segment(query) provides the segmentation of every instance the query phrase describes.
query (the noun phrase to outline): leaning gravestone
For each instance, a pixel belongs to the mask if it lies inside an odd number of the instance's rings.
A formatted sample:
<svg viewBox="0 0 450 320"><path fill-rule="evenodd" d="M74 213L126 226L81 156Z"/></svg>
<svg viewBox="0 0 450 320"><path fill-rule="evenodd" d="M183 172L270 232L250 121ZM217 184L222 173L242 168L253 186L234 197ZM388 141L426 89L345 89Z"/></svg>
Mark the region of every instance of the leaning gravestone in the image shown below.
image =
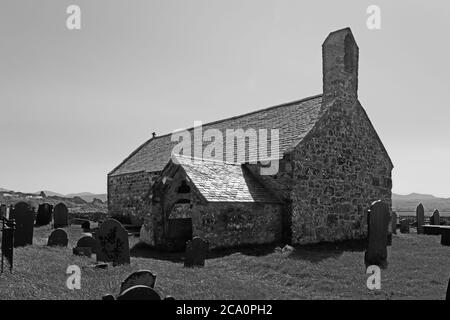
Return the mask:
<svg viewBox="0 0 450 320"><path fill-rule="evenodd" d="M435 225L439 226L440 224L440 214L438 210L436 209L433 213L433 214L430 218L430 225Z"/></svg>
<svg viewBox="0 0 450 320"><path fill-rule="evenodd" d="M424 217L424 208L421 202L417 207L416 210L417 231L417 234L421 234L423 233Z"/></svg>
<svg viewBox="0 0 450 320"><path fill-rule="evenodd" d="M143 285L149 287L154 288L156 277L151 271L147 270L141 270L132 273L121 283L120 292L121 293L128 289L129 288L138 285Z"/></svg>
<svg viewBox="0 0 450 320"><path fill-rule="evenodd" d="M390 216L388 204L379 200L371 204L368 219L368 248L365 254L365 261L366 267L373 265L377 265L382 268L387 268L387 239Z"/></svg>
<svg viewBox="0 0 450 320"><path fill-rule="evenodd" d="M403 219L401 220L400 221L400 232L403 233L409 233L409 220L407 219Z"/></svg>
<svg viewBox="0 0 450 320"><path fill-rule="evenodd" d="M18 247L32 244L33 240L34 213L34 211L29 204L24 202L20 202L15 204L13 208L10 212L10 219L14 219L16 224L16 229L14 235L14 247Z"/></svg>
<svg viewBox="0 0 450 320"><path fill-rule="evenodd" d="M47 245L50 246L61 246L66 247L68 244L68 236L65 230L61 229L60 229L53 230L48 239L48 241Z"/></svg>
<svg viewBox="0 0 450 320"><path fill-rule="evenodd" d="M99 244L99 248L97 254L97 262L101 261L104 262L113 262L113 265L126 264L130 264L130 254L128 237L128 233L124 227L116 219L109 219L102 223L96 233L96 238Z"/></svg>
<svg viewBox="0 0 450 320"><path fill-rule="evenodd" d="M141 285L138 285L131 287L126 290L120 294L117 298L117 300L161 300L161 298L157 292L152 288L147 286Z"/></svg>
<svg viewBox="0 0 450 320"><path fill-rule="evenodd" d="M58 203L54 208L53 214L54 226L55 229L59 228L63 228L68 226L68 211L67 206L63 203Z"/></svg>
<svg viewBox="0 0 450 320"><path fill-rule="evenodd" d="M207 256L209 248L208 242L204 240L199 237L194 237L193 239L187 242L186 247L184 265L186 267L190 267L199 266L203 267L205 264L205 260Z"/></svg>
<svg viewBox="0 0 450 320"><path fill-rule="evenodd" d="M396 234L397 232L397 216L396 212L392 212L391 219L391 224L392 234Z"/></svg>
<svg viewBox="0 0 450 320"><path fill-rule="evenodd" d="M47 225L51 222L52 218L52 216L53 206L47 203L45 203L39 205L36 218L36 225L38 226L42 226Z"/></svg>

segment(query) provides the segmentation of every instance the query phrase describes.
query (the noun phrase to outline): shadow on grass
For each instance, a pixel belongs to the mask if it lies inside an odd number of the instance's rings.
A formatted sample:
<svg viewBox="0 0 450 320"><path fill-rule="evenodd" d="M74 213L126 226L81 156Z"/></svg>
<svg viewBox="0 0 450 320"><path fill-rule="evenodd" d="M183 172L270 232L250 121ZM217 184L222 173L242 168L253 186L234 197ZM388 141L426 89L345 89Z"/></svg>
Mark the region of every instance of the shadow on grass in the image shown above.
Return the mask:
<svg viewBox="0 0 450 320"><path fill-rule="evenodd" d="M367 247L367 240L345 240L347 241L335 242L326 242L315 244L310 244L306 245L296 246L294 251L290 252L288 256L289 259L301 260L305 260L314 263L316 263L329 258L336 258L340 256L345 252L364 252Z"/></svg>
<svg viewBox="0 0 450 320"><path fill-rule="evenodd" d="M239 253L243 255L257 257L266 256L278 252L286 255L287 259L306 260L315 263L332 257L336 258L340 256L345 252L365 252L368 243L364 240L348 240L346 241L332 243L328 242L322 243L296 246L291 250L282 251L281 246L275 244L259 245L247 245L235 248L227 248L210 250L207 259L212 259L225 257L234 254ZM177 263L182 263L184 260L184 252L169 252L156 249L144 243L138 243L131 248L130 253L132 257L171 261Z"/></svg>

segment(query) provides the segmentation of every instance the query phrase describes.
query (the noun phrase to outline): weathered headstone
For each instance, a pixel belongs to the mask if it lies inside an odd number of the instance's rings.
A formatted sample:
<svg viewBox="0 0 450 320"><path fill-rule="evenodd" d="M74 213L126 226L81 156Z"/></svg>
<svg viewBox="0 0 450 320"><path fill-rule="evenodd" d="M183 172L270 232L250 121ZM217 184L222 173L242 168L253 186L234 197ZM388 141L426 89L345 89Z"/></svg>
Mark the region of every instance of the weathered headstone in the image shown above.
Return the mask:
<svg viewBox="0 0 450 320"><path fill-rule="evenodd" d="M138 285L142 285L154 288L156 277L151 271L147 270L142 270L131 273L121 284L120 293L124 292L126 290L131 287Z"/></svg>
<svg viewBox="0 0 450 320"><path fill-rule="evenodd" d="M157 292L152 288L147 286L141 285L138 285L131 287L126 290L120 294L117 298L117 300L161 300L161 298Z"/></svg>
<svg viewBox="0 0 450 320"><path fill-rule="evenodd" d="M417 207L416 210L417 231L417 234L421 234L423 233L424 217L424 208L421 202Z"/></svg>
<svg viewBox="0 0 450 320"><path fill-rule="evenodd" d="M372 265L376 265L382 268L387 268L387 237L390 218L389 207L385 202L378 200L371 204L368 219L368 247L365 256L365 261L366 267Z"/></svg>
<svg viewBox="0 0 450 320"><path fill-rule="evenodd" d="M97 262L101 261L106 262L113 262L114 265L125 264L130 264L130 255L128 233L124 227L116 219L109 219L101 224L96 234L96 238L98 242L99 246L97 254Z"/></svg>
<svg viewBox="0 0 450 320"><path fill-rule="evenodd" d="M53 212L54 228L63 228L68 226L68 211L67 206L63 203L58 203L54 208Z"/></svg>
<svg viewBox="0 0 450 320"><path fill-rule="evenodd" d="M441 226L441 245L450 246L450 226Z"/></svg>
<svg viewBox="0 0 450 320"><path fill-rule="evenodd" d="M68 244L68 236L65 230L61 229L60 229L53 230L48 239L48 241L47 245L50 246L61 246L66 247Z"/></svg>
<svg viewBox="0 0 450 320"><path fill-rule="evenodd" d="M15 229L16 225L13 220L2 219L2 227L1 250L1 272L3 272L3 257L5 257L8 262L10 266L10 271L12 271L13 265L14 238Z"/></svg>
<svg viewBox="0 0 450 320"><path fill-rule="evenodd" d="M199 237L194 237L193 239L187 242L186 247L184 265L186 267L190 267L199 266L203 267L205 264L205 260L207 256L209 248L208 242L204 240Z"/></svg>
<svg viewBox="0 0 450 320"><path fill-rule="evenodd" d="M10 219L14 219L16 224L16 228L14 236L14 247L18 247L22 246L31 245L33 241L34 221L34 212L30 205L24 202L20 202L15 204L12 211L10 213Z"/></svg>
<svg viewBox="0 0 450 320"><path fill-rule="evenodd" d="M1 204L0 207L0 218L4 218L2 217L6 218L7 214L7 206L5 204Z"/></svg>
<svg viewBox="0 0 450 320"><path fill-rule="evenodd" d="M440 214L437 208L433 213L431 217L430 218L430 225L435 225L439 226L440 224Z"/></svg>
<svg viewBox="0 0 450 320"><path fill-rule="evenodd" d="M446 296L446 300L449 301L450 299L450 280L449 278L447 289Z"/></svg>
<svg viewBox="0 0 450 320"><path fill-rule="evenodd" d="M35 222L37 226L42 226L47 225L51 223L52 217L53 206L47 203L45 203L39 205L36 217L36 222Z"/></svg>
<svg viewBox="0 0 450 320"><path fill-rule="evenodd" d="M98 244L97 240L90 236L83 236L83 237L79 239L76 245L76 247L87 247L91 248L92 253L96 253L98 248Z"/></svg>
<svg viewBox="0 0 450 320"><path fill-rule="evenodd" d="M92 255L92 248L88 247L76 247L72 250L74 255L83 256L91 257Z"/></svg>
<svg viewBox="0 0 450 320"><path fill-rule="evenodd" d="M396 234L397 232L397 216L396 212L393 211L391 217L391 224L392 234Z"/></svg>
<svg viewBox="0 0 450 320"><path fill-rule="evenodd" d="M409 225L410 227L409 220L407 219L401 219L400 222L400 232L403 233L409 233Z"/></svg>

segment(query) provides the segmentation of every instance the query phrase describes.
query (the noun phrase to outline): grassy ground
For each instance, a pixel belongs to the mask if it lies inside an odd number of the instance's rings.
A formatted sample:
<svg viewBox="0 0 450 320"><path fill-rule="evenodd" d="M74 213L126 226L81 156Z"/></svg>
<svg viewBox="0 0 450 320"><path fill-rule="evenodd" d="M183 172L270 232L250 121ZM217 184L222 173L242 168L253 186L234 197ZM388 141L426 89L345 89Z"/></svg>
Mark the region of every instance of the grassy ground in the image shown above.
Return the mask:
<svg viewBox="0 0 450 320"><path fill-rule="evenodd" d="M293 252L287 253L276 252L271 248L257 248L214 253L206 262L205 268L188 269L183 267L182 255L174 254L163 254L137 246L132 249L131 266L110 267L105 270L95 269L90 266L95 263L95 258L73 256L71 249L82 234L80 227L71 227L67 229L70 238L68 248L51 248L46 246L47 238L51 231L49 227L35 228L34 245L15 249L14 254L14 269L12 275L7 269L0 277L0 299L99 299L107 293L117 294L121 282L133 271L141 269L149 269L157 275L156 288L162 295L171 295L179 299L444 299L450 272L450 248L439 245L440 237L412 234L399 234L393 236L393 244L388 253L389 268L382 271L382 290L370 291L366 286L367 277L363 263L364 249L358 246L338 245L321 245L296 248ZM72 291L66 288L66 268L73 263L81 267L81 289ZM134 245L137 240L131 239L129 244Z"/></svg>

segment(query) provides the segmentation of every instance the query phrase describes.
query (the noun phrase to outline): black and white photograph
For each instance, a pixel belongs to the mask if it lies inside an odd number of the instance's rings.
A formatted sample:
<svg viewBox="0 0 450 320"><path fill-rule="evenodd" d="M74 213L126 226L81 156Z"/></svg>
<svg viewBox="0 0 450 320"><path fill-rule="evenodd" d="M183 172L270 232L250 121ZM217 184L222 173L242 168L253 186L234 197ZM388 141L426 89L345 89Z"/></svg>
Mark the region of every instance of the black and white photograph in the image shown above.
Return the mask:
<svg viewBox="0 0 450 320"><path fill-rule="evenodd" d="M119 303L104 300L166 300L155 304L162 316L205 318L240 316L268 317L282 313L278 303L332 300L450 300L450 41L450 2L443 0L348 0L342 1L320 0L0 0L0 304L6 300L95 300L111 306Z"/></svg>

